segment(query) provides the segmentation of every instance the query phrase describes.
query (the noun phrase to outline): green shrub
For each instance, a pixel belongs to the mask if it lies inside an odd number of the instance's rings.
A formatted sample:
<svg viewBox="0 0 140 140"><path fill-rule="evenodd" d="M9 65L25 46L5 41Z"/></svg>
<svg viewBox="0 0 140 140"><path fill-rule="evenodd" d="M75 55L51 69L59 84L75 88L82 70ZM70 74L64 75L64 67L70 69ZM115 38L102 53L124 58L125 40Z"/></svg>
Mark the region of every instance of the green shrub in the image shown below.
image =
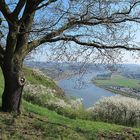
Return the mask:
<svg viewBox="0 0 140 140"><path fill-rule="evenodd" d="M69 107L64 108L59 106L53 105L49 106L48 104L47 108L50 108L48 109L53 110L59 114L70 118L73 119L78 119L91 120L92 118L91 112L89 112L82 108L76 110L72 108L67 108Z"/></svg>

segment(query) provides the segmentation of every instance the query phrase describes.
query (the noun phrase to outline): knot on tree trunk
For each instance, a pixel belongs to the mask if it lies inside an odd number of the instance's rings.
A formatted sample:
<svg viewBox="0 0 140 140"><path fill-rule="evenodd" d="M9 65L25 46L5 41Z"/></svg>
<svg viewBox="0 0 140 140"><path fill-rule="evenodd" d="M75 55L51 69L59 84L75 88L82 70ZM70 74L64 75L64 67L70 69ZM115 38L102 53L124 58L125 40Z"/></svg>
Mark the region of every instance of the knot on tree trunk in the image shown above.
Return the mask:
<svg viewBox="0 0 140 140"><path fill-rule="evenodd" d="M20 86L24 86L26 82L25 77L21 76L20 75L18 79L18 83Z"/></svg>

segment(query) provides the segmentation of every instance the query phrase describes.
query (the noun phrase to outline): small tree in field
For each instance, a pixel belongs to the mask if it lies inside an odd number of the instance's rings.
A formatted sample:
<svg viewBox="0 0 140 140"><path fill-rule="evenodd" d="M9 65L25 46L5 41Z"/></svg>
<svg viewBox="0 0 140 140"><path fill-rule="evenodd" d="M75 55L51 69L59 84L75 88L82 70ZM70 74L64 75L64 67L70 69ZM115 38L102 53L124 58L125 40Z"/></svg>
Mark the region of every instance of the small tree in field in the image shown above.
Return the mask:
<svg viewBox="0 0 140 140"><path fill-rule="evenodd" d="M22 90L25 83L25 79L23 71L22 73L23 62L25 58L31 51L45 43L45 45L50 44L56 42L66 42L64 43L73 42L81 47L81 53L89 49L91 50L90 53L96 54L98 50L102 55L106 54L109 59L112 55L112 53L118 52L118 49L135 50L140 50L137 46L130 44L130 35L127 31L130 27L130 22L135 22L135 23L140 21L140 15L139 11L140 5L140 1L136 0L119 1L117 0L0 0L0 38L0 66L2 70L5 82L3 95L2 98L2 110L7 112L19 112L21 98L22 94Z"/></svg>

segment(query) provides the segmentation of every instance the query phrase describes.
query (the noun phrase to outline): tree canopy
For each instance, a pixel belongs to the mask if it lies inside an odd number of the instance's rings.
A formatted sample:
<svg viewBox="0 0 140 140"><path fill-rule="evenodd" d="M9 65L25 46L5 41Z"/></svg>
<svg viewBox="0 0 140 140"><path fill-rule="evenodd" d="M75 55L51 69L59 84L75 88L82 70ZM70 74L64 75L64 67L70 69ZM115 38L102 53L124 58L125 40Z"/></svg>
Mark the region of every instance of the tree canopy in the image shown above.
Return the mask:
<svg viewBox="0 0 140 140"><path fill-rule="evenodd" d="M13 52L22 54L23 58L30 52L37 47L45 43L50 43L60 41L68 42L69 41L74 42L82 46L87 46L95 49L99 51L103 49L115 49L120 48L128 50L140 50L140 48L131 43L130 44L131 32L130 27L135 24L130 22L140 22L140 14L138 9L140 5L140 1L136 0L119 1L109 0L78 0L80 1L74 0L16 0L0 0L1 22L1 32L3 39L1 39L1 45L0 49L1 59L7 45L8 46L13 46L8 48ZM9 41L10 45L8 45L7 39L10 40L13 32L16 33L15 41Z"/></svg>

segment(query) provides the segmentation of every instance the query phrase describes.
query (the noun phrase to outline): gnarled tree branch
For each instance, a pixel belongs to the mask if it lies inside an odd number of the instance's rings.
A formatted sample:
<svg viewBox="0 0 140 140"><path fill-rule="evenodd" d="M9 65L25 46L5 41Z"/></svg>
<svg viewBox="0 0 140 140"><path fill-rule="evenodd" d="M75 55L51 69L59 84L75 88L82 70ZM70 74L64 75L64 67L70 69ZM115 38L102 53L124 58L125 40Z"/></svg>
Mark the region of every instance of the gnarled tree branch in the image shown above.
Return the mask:
<svg viewBox="0 0 140 140"><path fill-rule="evenodd" d="M109 50L114 49L122 49L130 51L140 51L140 47L131 47L127 44L128 45L111 45L113 46L108 45L100 44L97 42L86 42L78 40L76 37L72 36L66 36L62 37L58 37L53 39L49 39L45 41L47 42L51 42L49 43L60 41L71 41L75 42L75 43L80 45L94 48L101 49L111 49Z"/></svg>
<svg viewBox="0 0 140 140"><path fill-rule="evenodd" d="M65 37L60 37L49 40L47 41L50 42L65 41L71 41L75 42L75 43L80 45L85 46L91 47L99 49L122 49L130 51L140 51L140 47L131 47L128 45L114 45L110 46L110 45L99 44L96 42L86 42L78 40L76 37L72 36L63 36Z"/></svg>
<svg viewBox="0 0 140 140"><path fill-rule="evenodd" d="M13 20L11 16L10 17L11 13L11 12L8 6L5 1L6 0L0 0L0 10L3 14L8 23L12 23L12 19Z"/></svg>
<svg viewBox="0 0 140 140"><path fill-rule="evenodd" d="M20 13L26 2L26 0L19 0L19 1L16 7L13 12L13 15L16 17L18 17L19 13Z"/></svg>
<svg viewBox="0 0 140 140"><path fill-rule="evenodd" d="M52 3L56 2L57 1L59 0L49 0L49 1L37 7L35 10L42 9L40 8L46 7Z"/></svg>
<svg viewBox="0 0 140 140"><path fill-rule="evenodd" d="M31 51L35 48L42 44L55 37L58 36L66 30L73 26L74 24L75 26L75 22L72 21L66 24L62 27L55 31L50 33L39 39L32 41L28 43L28 48L27 46L26 51L27 53Z"/></svg>

